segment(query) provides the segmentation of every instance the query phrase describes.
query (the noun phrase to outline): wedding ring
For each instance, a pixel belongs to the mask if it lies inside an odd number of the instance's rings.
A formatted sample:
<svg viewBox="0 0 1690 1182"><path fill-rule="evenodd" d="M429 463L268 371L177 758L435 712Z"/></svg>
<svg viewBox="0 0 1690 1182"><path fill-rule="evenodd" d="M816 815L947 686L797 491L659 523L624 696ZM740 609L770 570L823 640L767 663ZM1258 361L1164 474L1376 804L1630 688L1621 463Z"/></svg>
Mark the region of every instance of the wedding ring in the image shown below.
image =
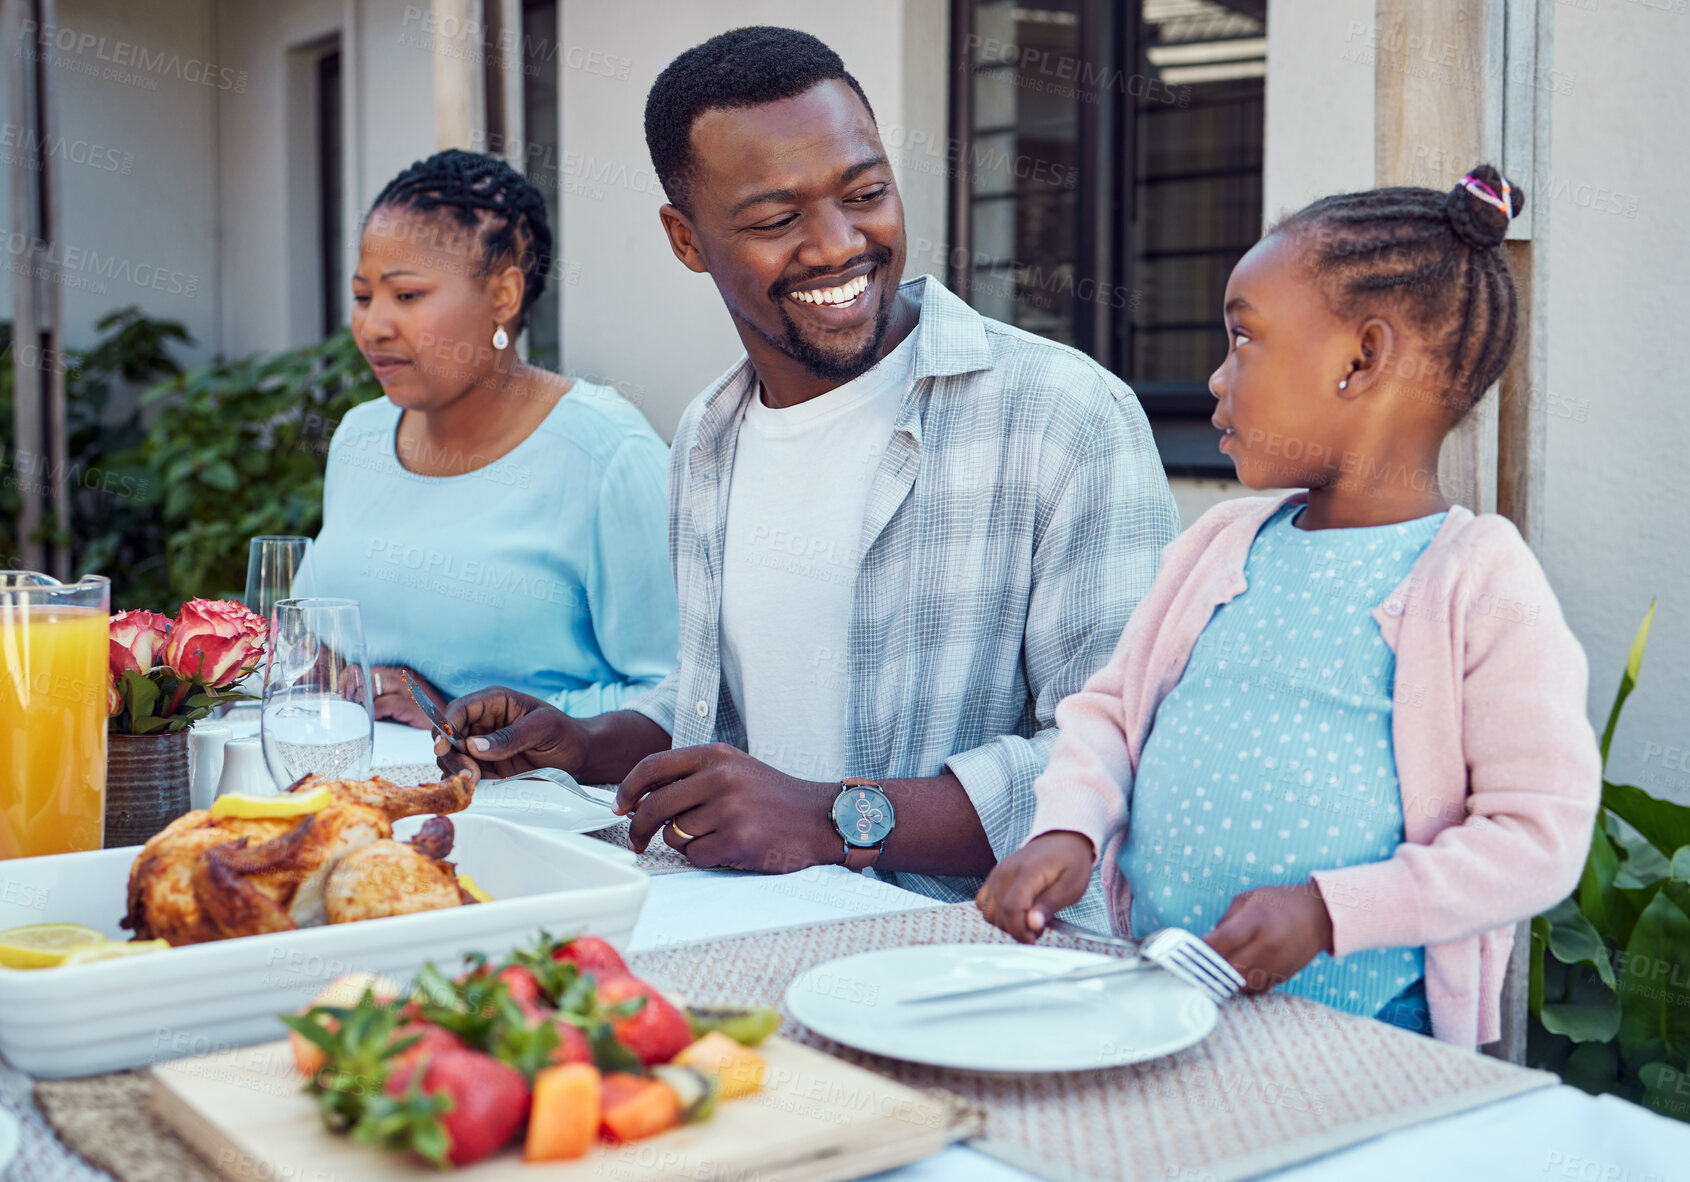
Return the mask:
<svg viewBox="0 0 1690 1182"><path fill-rule="evenodd" d="M376 697L383 696L382 680L379 672L372 672L374 687L374 693Z"/></svg>
<svg viewBox="0 0 1690 1182"><path fill-rule="evenodd" d="M674 833L678 837L685 843L695 840L694 836L684 831L674 819L670 819L669 824Z"/></svg>

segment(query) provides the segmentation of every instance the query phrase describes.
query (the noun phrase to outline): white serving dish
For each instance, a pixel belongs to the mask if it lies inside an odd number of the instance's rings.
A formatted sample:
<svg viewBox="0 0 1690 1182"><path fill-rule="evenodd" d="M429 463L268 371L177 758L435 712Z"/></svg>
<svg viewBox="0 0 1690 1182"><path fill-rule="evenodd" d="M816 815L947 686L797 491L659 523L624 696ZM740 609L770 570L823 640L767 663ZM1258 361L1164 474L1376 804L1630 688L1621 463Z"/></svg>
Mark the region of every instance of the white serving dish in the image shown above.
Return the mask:
<svg viewBox="0 0 1690 1182"><path fill-rule="evenodd" d="M496 818L457 814L452 860L496 900L488 904L183 947L143 956L48 970L0 970L0 1053L16 1068L42 1078L62 1078L111 1071L274 1040L286 1033L277 1015L298 1009L343 972L376 971L404 983L428 961L456 970L465 954L479 951L496 958L545 929L555 935L591 933L621 947L631 935L650 882L627 852L590 838L532 831ZM0 929L45 922L78 922L117 939L130 938L118 925L126 910L128 872L140 846L0 862ZM410 818L395 825L396 836L412 835L425 818Z"/></svg>

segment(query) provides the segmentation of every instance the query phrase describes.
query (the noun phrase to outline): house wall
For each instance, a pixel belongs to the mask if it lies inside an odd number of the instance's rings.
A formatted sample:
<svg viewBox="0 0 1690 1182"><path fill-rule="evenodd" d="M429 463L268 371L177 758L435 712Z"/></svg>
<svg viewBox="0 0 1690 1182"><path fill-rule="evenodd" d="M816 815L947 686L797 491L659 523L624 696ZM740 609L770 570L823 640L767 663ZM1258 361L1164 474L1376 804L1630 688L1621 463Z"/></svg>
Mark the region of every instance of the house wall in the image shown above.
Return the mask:
<svg viewBox="0 0 1690 1182"><path fill-rule="evenodd" d="M658 222L663 196L653 176L643 137L643 100L657 74L676 54L730 27L773 22L810 31L837 50L870 99L892 155L905 205L911 255L906 275L943 272L946 178L924 145L945 140L948 7L944 0L865 0L845 7L825 0L737 0L731 5L681 0L569 0L563 5L562 150L556 164L563 189L558 231L565 369L612 382L640 405L661 434L669 437L684 406L742 353L741 346L711 279L686 270L674 257Z"/></svg>
<svg viewBox="0 0 1690 1182"><path fill-rule="evenodd" d="M217 202L212 147L218 102L240 82L219 57L210 0L166 0L139 6L122 0L60 0L47 49L53 162L57 169L60 225L62 344L72 348L92 344L97 320L113 310L136 304L151 316L183 321L198 344L183 359L204 360L218 347ZM10 316L12 274L0 286L0 316ZM10 202L10 175L6 177L4 201Z"/></svg>
<svg viewBox="0 0 1690 1182"><path fill-rule="evenodd" d="M1682 70L1690 55L1690 18L1681 5L1557 3L1556 7L1552 168L1549 192L1530 195L1539 213L1550 212L1548 339L1546 537L1541 554L1552 584L1591 661L1590 715L1598 727L1605 721L1635 629L1652 598L1660 597L1647 658L1611 750L1610 777L1690 804L1690 534L1683 509L1690 500L1690 475L1679 454L1690 435L1690 401L1674 344L1690 311L1684 280L1690 249L1682 217L1690 170L1684 151Z"/></svg>
<svg viewBox="0 0 1690 1182"><path fill-rule="evenodd" d="M299 51L339 34L343 53L343 170L349 192L342 208L346 229L346 275L355 261L358 217L388 180L413 161L436 151L435 63L439 47L424 18L430 5L399 0L284 0L263 5L244 0L219 0L223 54L250 78L248 93L222 102L219 169L225 229L222 251L224 350L232 356L295 347L321 338L320 321L314 314L316 230L308 209L315 198L308 150L314 142L309 80L298 75Z"/></svg>

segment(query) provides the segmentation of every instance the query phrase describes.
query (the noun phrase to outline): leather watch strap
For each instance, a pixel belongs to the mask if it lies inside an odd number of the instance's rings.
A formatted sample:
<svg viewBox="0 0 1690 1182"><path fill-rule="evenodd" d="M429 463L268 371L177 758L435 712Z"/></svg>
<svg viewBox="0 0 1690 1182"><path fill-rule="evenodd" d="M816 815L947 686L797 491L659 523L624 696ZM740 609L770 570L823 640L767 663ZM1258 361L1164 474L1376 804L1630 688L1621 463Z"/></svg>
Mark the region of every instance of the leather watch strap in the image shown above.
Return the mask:
<svg viewBox="0 0 1690 1182"><path fill-rule="evenodd" d="M877 860L880 854L883 843L868 847L853 846L846 842L844 864L847 869L856 872L871 867Z"/></svg>

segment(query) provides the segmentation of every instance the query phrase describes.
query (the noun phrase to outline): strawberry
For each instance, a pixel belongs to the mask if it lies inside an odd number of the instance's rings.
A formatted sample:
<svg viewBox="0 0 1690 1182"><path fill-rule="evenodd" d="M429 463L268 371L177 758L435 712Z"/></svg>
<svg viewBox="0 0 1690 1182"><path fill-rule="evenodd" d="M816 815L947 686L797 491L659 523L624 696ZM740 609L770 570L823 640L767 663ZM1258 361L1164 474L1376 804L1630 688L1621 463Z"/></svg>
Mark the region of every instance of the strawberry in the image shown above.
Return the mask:
<svg viewBox="0 0 1690 1182"><path fill-rule="evenodd" d="M509 995L523 1013L531 1018L540 1016L543 1011L542 989L539 981L529 969L519 966L511 966L500 970L493 979L505 983Z"/></svg>
<svg viewBox="0 0 1690 1182"><path fill-rule="evenodd" d="M389 1039L390 1046L411 1038L415 1040L411 1045L395 1053L392 1060L396 1067L413 1064L420 1059L441 1051L464 1049L464 1043L456 1036L439 1026L423 1021L407 1021L398 1028Z"/></svg>
<svg viewBox="0 0 1690 1182"><path fill-rule="evenodd" d="M591 1041L585 1031L573 1023L560 1019L554 1019L553 1024L558 1034L558 1045L552 1053L551 1065L562 1065L572 1063L591 1063L595 1061Z"/></svg>
<svg viewBox="0 0 1690 1182"><path fill-rule="evenodd" d="M436 1164L464 1165L483 1159L503 1148L526 1122L531 1096L528 1082L519 1071L488 1054L465 1049L448 1049L396 1069L387 1081L385 1103L375 1104L353 1135L361 1143L382 1145L391 1149L413 1149Z"/></svg>
<svg viewBox="0 0 1690 1182"><path fill-rule="evenodd" d="M629 969L614 947L600 937L580 936L554 949L551 954L554 960L575 963L582 973L590 973L601 979L616 976L629 976Z"/></svg>
<svg viewBox="0 0 1690 1182"><path fill-rule="evenodd" d="M651 985L630 975L604 978L598 985L598 998L602 1007L609 1009L644 999L625 1016L611 1016L610 1023L614 1036L647 1066L667 1062L691 1044L693 1037L687 1017Z"/></svg>

